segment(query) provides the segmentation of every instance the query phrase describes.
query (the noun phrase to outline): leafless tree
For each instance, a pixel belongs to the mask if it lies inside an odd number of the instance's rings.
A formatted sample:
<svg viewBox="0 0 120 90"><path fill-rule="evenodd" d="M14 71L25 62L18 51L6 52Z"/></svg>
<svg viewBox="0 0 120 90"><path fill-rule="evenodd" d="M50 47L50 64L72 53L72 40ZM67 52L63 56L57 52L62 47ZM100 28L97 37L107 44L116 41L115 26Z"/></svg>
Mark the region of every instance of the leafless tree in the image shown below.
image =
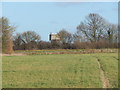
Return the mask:
<svg viewBox="0 0 120 90"><path fill-rule="evenodd" d="M72 41L72 34L64 29L63 29L59 31L58 34L60 38L60 41L63 43L71 43Z"/></svg>
<svg viewBox="0 0 120 90"><path fill-rule="evenodd" d="M60 41L62 45L61 44L62 48L67 49L71 47L71 44L73 40L73 35L69 32L64 29L63 29L59 31L58 34L60 38Z"/></svg>
<svg viewBox="0 0 120 90"><path fill-rule="evenodd" d="M113 42L117 43L118 37L118 29L117 25L112 24L108 24L108 28L107 33L109 43L113 43Z"/></svg>
<svg viewBox="0 0 120 90"><path fill-rule="evenodd" d="M37 49L37 44L40 40L40 37L36 32L32 31L27 31L25 32L21 33L23 34L16 34L16 36L14 38L14 44L16 47L16 49L22 49L20 48L24 49ZM22 47L20 47L20 46L21 46Z"/></svg>
<svg viewBox="0 0 120 90"><path fill-rule="evenodd" d="M88 37L86 38L92 42L96 42L100 40L102 38L103 38L104 35L106 31L106 21L103 19L104 18L99 15L94 13L93 13L91 14L90 14L87 16L85 21L80 23L80 24L77 28L77 33L83 32L81 33L83 33L85 37Z"/></svg>
<svg viewBox="0 0 120 90"><path fill-rule="evenodd" d="M3 17L1 18L0 19L0 30L3 30L0 32L0 36L3 36L1 37L2 39L2 52L4 53L11 54L13 51L13 40L12 35L15 30L15 27L10 25L9 20L7 18Z"/></svg>

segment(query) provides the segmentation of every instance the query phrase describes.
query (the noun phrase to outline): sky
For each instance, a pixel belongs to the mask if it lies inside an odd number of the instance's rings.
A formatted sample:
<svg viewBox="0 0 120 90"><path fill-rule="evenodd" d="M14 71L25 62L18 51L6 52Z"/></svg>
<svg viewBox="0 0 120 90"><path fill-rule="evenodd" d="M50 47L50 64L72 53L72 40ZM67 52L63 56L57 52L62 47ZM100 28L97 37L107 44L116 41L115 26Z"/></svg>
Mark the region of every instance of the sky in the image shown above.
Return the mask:
<svg viewBox="0 0 120 90"><path fill-rule="evenodd" d="M19 33L21 33L29 30L34 31L41 36L41 39L45 41L49 41L48 36L50 33L56 33L63 29L64 29L72 33L76 32L76 27L81 23L79 22L84 21L86 16L90 13L97 13L111 23L116 24L118 23L118 3L116 2L3 2L2 5L2 16L7 17L12 25L16 27L16 32L15 30L14 34Z"/></svg>

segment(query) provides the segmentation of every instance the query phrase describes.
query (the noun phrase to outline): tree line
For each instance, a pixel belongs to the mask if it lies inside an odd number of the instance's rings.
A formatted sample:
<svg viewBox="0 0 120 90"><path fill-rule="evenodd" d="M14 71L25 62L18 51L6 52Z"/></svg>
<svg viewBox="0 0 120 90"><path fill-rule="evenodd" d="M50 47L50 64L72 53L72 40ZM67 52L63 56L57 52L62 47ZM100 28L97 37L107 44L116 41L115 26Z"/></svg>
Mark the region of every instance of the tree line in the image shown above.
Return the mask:
<svg viewBox="0 0 120 90"><path fill-rule="evenodd" d="M117 48L118 46L118 25L112 24L110 23L101 16L98 14L94 13L90 13L90 14L86 16L84 21L83 21L76 27L76 31L75 33L71 33L68 31L64 29L60 30L57 34L59 35L60 39L60 41L42 41L40 35L33 31L27 31L22 33L18 33L14 35L13 34L16 28L13 26L11 26L7 18L4 17L0 18L0 22L1 34L0 38L2 38L2 49L3 53L12 53L14 49L15 50L25 50L42 49L85 49L89 48L91 49L110 48Z"/></svg>

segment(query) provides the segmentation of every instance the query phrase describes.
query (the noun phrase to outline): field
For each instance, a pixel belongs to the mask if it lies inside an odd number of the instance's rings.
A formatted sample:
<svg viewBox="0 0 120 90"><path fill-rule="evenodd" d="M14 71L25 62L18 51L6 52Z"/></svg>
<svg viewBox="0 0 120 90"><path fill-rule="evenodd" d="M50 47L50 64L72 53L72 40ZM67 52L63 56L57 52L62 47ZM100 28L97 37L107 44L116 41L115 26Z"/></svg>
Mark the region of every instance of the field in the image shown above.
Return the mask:
<svg viewBox="0 0 120 90"><path fill-rule="evenodd" d="M15 56L3 56L3 61L2 59L3 67L3 74L2 87L5 88L117 88L118 86L118 57L117 53L96 53L92 54L61 54L41 55L35 55Z"/></svg>

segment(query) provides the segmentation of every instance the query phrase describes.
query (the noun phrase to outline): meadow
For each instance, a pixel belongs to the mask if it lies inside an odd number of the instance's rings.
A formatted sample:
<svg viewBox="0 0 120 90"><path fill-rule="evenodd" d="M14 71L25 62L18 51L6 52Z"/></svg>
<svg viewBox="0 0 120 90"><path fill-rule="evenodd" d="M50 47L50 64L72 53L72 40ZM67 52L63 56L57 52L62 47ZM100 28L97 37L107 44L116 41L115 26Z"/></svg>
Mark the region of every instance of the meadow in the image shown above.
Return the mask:
<svg viewBox="0 0 120 90"><path fill-rule="evenodd" d="M116 53L95 53L91 54L61 54L41 55L35 55L15 56L3 56L2 63L3 74L2 79L2 87L5 88L104 88L117 88L118 86L118 54Z"/></svg>

